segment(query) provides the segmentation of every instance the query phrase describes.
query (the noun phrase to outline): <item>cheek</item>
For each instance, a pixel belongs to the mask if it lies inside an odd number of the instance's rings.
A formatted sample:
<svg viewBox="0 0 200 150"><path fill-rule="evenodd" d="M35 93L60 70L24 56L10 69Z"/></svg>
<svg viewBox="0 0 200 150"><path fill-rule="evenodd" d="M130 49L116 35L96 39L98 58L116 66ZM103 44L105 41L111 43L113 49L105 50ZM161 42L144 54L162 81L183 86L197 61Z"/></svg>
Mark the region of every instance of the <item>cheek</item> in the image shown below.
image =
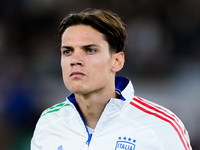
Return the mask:
<svg viewBox="0 0 200 150"><path fill-rule="evenodd" d="M62 74L64 78L65 72L65 67L66 69L65 65L64 65L61 63Z"/></svg>
<svg viewBox="0 0 200 150"><path fill-rule="evenodd" d="M109 63L101 61L102 62L99 62L91 64L91 68L90 66L91 70L93 67L93 72L92 70L93 74L96 74L97 76L101 75L102 76L107 72L109 72Z"/></svg>
<svg viewBox="0 0 200 150"><path fill-rule="evenodd" d="M106 59L102 64L100 67L100 69L102 72L103 73L104 71L105 74L109 74L111 71L112 66L111 68L112 65L110 59Z"/></svg>
<svg viewBox="0 0 200 150"><path fill-rule="evenodd" d="M60 60L61 66L62 69L65 64L66 64L62 56L61 57L61 62Z"/></svg>
<svg viewBox="0 0 200 150"><path fill-rule="evenodd" d="M63 79L65 82L67 79L67 72L69 71L67 71L69 67L67 65L64 61L61 60L61 66Z"/></svg>
<svg viewBox="0 0 200 150"><path fill-rule="evenodd" d="M95 78L96 82L102 82L102 80L103 80L109 76L111 72L111 66L110 61L106 60L102 60L104 61L99 61L101 62L91 64L91 67L89 67L94 69L90 71L92 72L90 73L92 73L94 78Z"/></svg>
<svg viewBox="0 0 200 150"><path fill-rule="evenodd" d="M61 67L63 72L65 72L69 67L69 61L66 59L61 58Z"/></svg>

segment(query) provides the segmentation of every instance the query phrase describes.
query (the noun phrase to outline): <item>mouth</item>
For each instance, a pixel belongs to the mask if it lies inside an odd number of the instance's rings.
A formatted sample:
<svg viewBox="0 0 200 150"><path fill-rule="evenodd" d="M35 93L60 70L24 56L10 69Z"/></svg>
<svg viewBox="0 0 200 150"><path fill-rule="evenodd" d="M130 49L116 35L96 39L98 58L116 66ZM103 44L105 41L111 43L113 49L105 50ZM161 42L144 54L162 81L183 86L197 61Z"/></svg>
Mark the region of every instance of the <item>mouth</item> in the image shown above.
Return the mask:
<svg viewBox="0 0 200 150"><path fill-rule="evenodd" d="M70 77L75 78L79 78L85 76L85 74L81 72L77 71L75 71L71 73L70 76Z"/></svg>

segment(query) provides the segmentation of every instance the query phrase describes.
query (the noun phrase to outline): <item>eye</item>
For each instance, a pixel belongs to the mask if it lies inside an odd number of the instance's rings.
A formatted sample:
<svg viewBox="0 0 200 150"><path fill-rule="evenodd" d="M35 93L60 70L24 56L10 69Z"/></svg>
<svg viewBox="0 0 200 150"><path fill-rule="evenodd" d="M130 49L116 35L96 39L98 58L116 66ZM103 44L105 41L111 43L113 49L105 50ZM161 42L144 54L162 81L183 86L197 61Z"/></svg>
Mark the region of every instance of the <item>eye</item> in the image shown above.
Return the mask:
<svg viewBox="0 0 200 150"><path fill-rule="evenodd" d="M88 53L95 53L97 51L93 48L87 48L86 51Z"/></svg>
<svg viewBox="0 0 200 150"><path fill-rule="evenodd" d="M70 55L72 52L72 50L66 49L68 50L63 50L63 54L66 55Z"/></svg>

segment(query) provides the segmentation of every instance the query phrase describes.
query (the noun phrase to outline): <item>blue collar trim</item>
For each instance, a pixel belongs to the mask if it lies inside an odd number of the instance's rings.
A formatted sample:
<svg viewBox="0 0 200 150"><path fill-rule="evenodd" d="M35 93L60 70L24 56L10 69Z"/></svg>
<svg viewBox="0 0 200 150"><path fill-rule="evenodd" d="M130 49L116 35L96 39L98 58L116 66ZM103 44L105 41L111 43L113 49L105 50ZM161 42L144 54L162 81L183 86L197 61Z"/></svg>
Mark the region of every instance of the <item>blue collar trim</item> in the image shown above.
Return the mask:
<svg viewBox="0 0 200 150"><path fill-rule="evenodd" d="M115 90L120 94L120 98L124 101L126 100L121 93L126 87L128 85L129 81L129 79L124 77L118 76L116 76L115 79Z"/></svg>
<svg viewBox="0 0 200 150"><path fill-rule="evenodd" d="M72 93L73 94L69 94L71 95L67 97L70 101L70 102L74 104L74 106L76 106L76 102L75 95Z"/></svg>

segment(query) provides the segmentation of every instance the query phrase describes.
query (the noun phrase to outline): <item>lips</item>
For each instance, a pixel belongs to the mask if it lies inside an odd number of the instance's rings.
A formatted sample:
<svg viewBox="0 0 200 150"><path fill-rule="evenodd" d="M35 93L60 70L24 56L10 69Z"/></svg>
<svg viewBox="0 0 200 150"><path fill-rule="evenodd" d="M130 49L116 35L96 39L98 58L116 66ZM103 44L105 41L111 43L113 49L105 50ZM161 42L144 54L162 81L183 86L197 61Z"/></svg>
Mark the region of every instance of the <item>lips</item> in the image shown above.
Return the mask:
<svg viewBox="0 0 200 150"><path fill-rule="evenodd" d="M77 71L75 71L71 73L70 76L71 77L76 78L85 76L85 74L81 72Z"/></svg>

